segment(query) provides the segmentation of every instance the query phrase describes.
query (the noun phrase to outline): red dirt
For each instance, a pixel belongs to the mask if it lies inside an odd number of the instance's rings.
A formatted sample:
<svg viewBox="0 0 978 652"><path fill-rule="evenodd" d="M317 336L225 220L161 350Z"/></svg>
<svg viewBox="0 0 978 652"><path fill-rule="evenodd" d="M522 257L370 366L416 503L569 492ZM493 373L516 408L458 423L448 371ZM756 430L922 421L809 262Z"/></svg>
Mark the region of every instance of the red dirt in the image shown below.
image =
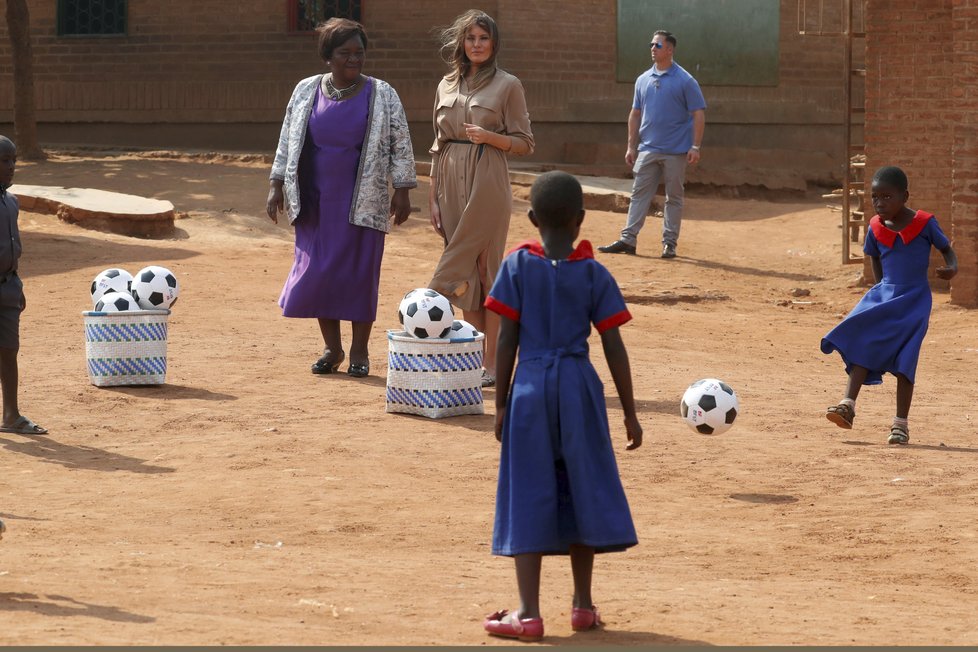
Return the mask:
<svg viewBox="0 0 978 652"><path fill-rule="evenodd" d="M423 211L388 237L370 378L315 377L308 372L322 345L313 321L283 319L275 303L292 258L291 231L262 217L268 166L213 164L187 160L64 156L19 170L21 183L96 187L170 200L190 217L177 221L178 239L145 240L84 230L47 215L22 214L23 270L29 304L22 321L21 408L52 432L45 438L0 434L0 516L9 528L0 547L0 627L4 644L395 644L399 645L500 643L481 632L484 614L517 604L512 562L489 555L498 447L492 436L492 391L487 391L487 415L434 421L384 413L385 328L394 327L397 297L428 281L439 247ZM608 624L604 631L574 634L569 625L571 582L566 559L545 560L542 602L548 643L601 644L978 644L978 562L974 372L978 356L973 313L953 306L939 293L920 364L908 447L886 446L895 382L864 390L853 431L839 430L822 416L845 386L841 361L818 352L819 339L859 299L858 266L841 266L838 218L818 204L690 198L677 260L657 259L659 220L649 219L637 257L600 257L617 277L636 319L622 329L631 358L646 444L627 454L620 408L598 344L591 353L605 384L621 471L640 539L638 548L597 559L594 594ZM183 292L170 320L168 383L160 387L96 388L87 381L82 322L90 280L105 266L139 269L154 262L177 273ZM737 389L743 413L729 434L708 438L689 431L678 416L678 400L691 380L719 376ZM583 234L597 245L615 240L624 215L592 212ZM518 200L510 236L513 243L534 234ZM425 186L411 196L424 207Z"/></svg>

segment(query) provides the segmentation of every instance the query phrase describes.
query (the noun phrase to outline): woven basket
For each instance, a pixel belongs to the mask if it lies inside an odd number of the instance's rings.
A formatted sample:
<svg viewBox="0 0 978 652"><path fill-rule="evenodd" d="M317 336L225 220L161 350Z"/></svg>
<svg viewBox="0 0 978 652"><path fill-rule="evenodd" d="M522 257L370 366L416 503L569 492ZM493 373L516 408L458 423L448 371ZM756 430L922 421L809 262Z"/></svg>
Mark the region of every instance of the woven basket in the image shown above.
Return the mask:
<svg viewBox="0 0 978 652"><path fill-rule="evenodd" d="M83 312L85 328L88 373L92 384L98 386L164 384L167 365L167 338L169 310L142 310L123 312Z"/></svg>
<svg viewBox="0 0 978 652"><path fill-rule="evenodd" d="M483 333L474 338L447 340L424 340L415 338L402 331L388 331L389 346L386 411L413 414L433 418L484 413L482 387Z"/></svg>

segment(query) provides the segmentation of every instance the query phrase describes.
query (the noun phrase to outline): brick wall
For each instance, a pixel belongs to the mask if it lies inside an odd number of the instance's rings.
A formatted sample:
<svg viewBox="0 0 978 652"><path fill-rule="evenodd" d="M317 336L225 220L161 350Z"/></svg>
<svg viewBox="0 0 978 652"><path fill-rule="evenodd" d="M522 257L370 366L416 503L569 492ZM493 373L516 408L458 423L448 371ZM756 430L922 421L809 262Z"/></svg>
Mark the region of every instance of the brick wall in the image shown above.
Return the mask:
<svg viewBox="0 0 978 652"><path fill-rule="evenodd" d="M31 3L41 142L89 142L159 146L237 146L248 150L274 147L284 105L296 80L322 70L312 35L286 33L286 0L129 0L129 35L116 38L58 38L56 33L54 0ZM616 82L616 0L491 0L479 6L496 17L502 31L501 65L521 78L526 89L538 147L531 160L597 166L625 175L622 156L632 84ZM796 0L781 0L780 84L776 87L704 86L709 105L703 164L691 173L690 181L723 185L752 185L801 190L811 183L838 184L843 169L841 92L842 42L838 36L799 36ZM407 110L417 153L423 157L431 141L430 114L434 88L445 69L439 58L432 27L446 24L471 5L460 0L364 0L364 24L371 39L366 71L395 85ZM12 118L11 69L7 39L0 34L0 127Z"/></svg>
<svg viewBox="0 0 978 652"><path fill-rule="evenodd" d="M950 283L934 280L935 288L950 288L952 303L974 306L978 303L978 259L978 187L974 182L978 159L978 69L978 0L867 0L868 21L866 99L867 182L876 168L885 165L898 165L906 171L910 180L911 206L937 214L959 257L959 275ZM935 253L932 262L939 263L943 258Z"/></svg>
<svg viewBox="0 0 978 652"><path fill-rule="evenodd" d="M952 224L950 232L959 263L959 273L951 283L952 302L969 306L978 306L978 181L975 174L978 169L978 0L954 0L950 29L953 39L954 65L949 67L951 74L943 77L949 99L950 109L947 113L947 125L954 125L952 147L951 212Z"/></svg>

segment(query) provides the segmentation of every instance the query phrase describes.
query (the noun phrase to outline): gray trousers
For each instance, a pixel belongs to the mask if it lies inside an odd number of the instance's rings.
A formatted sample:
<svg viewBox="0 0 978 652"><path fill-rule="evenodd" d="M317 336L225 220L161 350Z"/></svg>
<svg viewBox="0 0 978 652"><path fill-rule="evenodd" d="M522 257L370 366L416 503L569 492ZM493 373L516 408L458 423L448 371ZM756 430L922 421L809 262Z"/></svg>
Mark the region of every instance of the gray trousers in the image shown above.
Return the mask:
<svg viewBox="0 0 978 652"><path fill-rule="evenodd" d="M676 246L681 226L687 158L685 154L663 154L652 152L640 152L633 167L634 179L626 225L621 234L621 241L636 247L638 234L643 227L651 204L661 181L665 184L665 199L662 243Z"/></svg>

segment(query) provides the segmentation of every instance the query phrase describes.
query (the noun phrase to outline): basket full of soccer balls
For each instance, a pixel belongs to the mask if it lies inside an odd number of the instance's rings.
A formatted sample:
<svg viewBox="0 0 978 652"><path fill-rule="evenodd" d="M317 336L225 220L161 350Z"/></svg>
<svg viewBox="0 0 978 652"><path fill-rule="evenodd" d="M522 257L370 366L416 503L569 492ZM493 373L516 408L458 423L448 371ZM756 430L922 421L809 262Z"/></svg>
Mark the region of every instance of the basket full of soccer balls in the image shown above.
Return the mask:
<svg viewBox="0 0 978 652"><path fill-rule="evenodd" d="M175 276L169 269L152 264L133 275L120 268L109 268L97 274L91 285L92 310L82 312L85 327L87 364L90 381L97 386L164 384L167 365L168 316L179 295L179 285Z"/></svg>
<svg viewBox="0 0 978 652"><path fill-rule="evenodd" d="M398 308L398 318L404 330L388 330L389 347L386 404L386 411L413 414L434 418L471 414L482 414L484 410L481 380L482 372L484 335L467 322L455 319L451 303L442 294L427 288L419 288L406 293Z"/></svg>

